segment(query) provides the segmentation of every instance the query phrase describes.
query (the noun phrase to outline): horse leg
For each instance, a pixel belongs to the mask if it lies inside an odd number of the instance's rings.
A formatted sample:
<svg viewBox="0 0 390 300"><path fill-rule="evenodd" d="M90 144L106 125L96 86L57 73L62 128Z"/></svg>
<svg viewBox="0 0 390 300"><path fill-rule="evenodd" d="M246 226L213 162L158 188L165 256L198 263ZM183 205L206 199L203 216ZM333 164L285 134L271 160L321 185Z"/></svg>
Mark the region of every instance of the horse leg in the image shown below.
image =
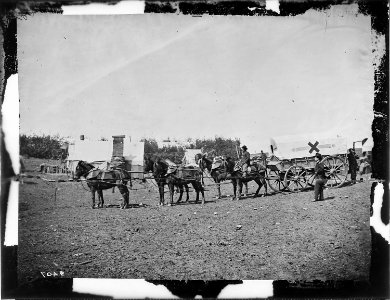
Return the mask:
<svg viewBox="0 0 390 300"><path fill-rule="evenodd" d="M268 195L267 190L267 182L265 178L262 178L262 183L265 189L265 193L264 196L267 196Z"/></svg>
<svg viewBox="0 0 390 300"><path fill-rule="evenodd" d="M124 198L126 201L125 206L126 204L126 209L129 205L129 191L127 187L125 186L124 185L125 193L125 198Z"/></svg>
<svg viewBox="0 0 390 300"><path fill-rule="evenodd" d="M196 204L199 200L199 190L197 184L197 182L193 181L195 182L191 182L194 189L196 193L196 198L195 202Z"/></svg>
<svg viewBox="0 0 390 300"><path fill-rule="evenodd" d="M159 205L164 205L164 183L160 183L158 184L159 192Z"/></svg>
<svg viewBox="0 0 390 300"><path fill-rule="evenodd" d="M240 200L242 192L243 183L240 179L236 180L238 181L238 194L236 199L239 200Z"/></svg>
<svg viewBox="0 0 390 300"><path fill-rule="evenodd" d="M237 187L237 183L235 179L232 179L233 191L233 197L232 199L233 201L236 197Z"/></svg>
<svg viewBox="0 0 390 300"><path fill-rule="evenodd" d="M92 204L92 209L96 208L95 207L95 197L96 189L93 187L91 187Z"/></svg>
<svg viewBox="0 0 390 300"><path fill-rule="evenodd" d="M256 180L255 178L255 181L258 185L258 187L254 195L253 194L253 198L256 198L257 197L260 190L262 186L262 182L257 178Z"/></svg>
<svg viewBox="0 0 390 300"><path fill-rule="evenodd" d="M98 207L104 208L103 207L104 203L103 194L103 190L99 190L97 191L99 199Z"/></svg>
<svg viewBox="0 0 390 300"><path fill-rule="evenodd" d="M247 197L248 191L248 182L246 181L244 182L243 183L244 187L245 187L244 191L244 195L242 196Z"/></svg>
<svg viewBox="0 0 390 300"><path fill-rule="evenodd" d="M184 186L186 190L186 202L190 201L189 200L189 189L188 184L184 184Z"/></svg>
<svg viewBox="0 0 390 300"><path fill-rule="evenodd" d="M198 188L200 191L202 195L202 205L206 204L205 203L204 189L200 182L198 182Z"/></svg>
<svg viewBox="0 0 390 300"><path fill-rule="evenodd" d="M168 203L169 206L173 204L174 191L175 187L173 183L169 183L168 185L170 193L170 203Z"/></svg>
<svg viewBox="0 0 390 300"><path fill-rule="evenodd" d="M183 185L181 184L178 185L180 192L180 194L179 198L176 203L178 203L182 200L183 192Z"/></svg>
<svg viewBox="0 0 390 300"><path fill-rule="evenodd" d="M219 180L216 181L217 185L218 195L218 199L221 199L221 195L220 182Z"/></svg>

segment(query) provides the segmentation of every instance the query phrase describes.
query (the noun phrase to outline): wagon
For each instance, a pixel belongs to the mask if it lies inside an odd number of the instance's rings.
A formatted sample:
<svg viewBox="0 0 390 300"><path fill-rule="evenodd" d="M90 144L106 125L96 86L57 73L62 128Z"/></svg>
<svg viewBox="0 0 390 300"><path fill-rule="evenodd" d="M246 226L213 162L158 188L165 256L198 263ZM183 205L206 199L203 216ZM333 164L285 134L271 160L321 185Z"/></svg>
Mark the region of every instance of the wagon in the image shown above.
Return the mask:
<svg viewBox="0 0 390 300"><path fill-rule="evenodd" d="M335 188L342 186L346 180L348 172L347 154L347 144L345 139L339 138L323 138L312 143L301 140L294 141L293 137L289 137L288 141L279 138L277 143L275 139L271 139L271 151L273 155L266 161L266 179L270 188L276 192L288 191L293 192L298 192L309 188L314 185L314 169L315 165L314 154L321 151L323 158L321 162L325 165L325 172L327 179L326 187ZM283 154L284 159L279 159L276 154Z"/></svg>

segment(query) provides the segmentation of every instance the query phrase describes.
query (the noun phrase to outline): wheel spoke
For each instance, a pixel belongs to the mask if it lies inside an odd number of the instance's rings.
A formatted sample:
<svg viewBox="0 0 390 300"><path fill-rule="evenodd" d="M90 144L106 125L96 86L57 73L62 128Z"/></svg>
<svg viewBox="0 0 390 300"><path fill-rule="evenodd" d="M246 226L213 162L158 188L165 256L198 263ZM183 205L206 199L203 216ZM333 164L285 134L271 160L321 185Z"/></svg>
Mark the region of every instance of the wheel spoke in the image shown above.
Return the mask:
<svg viewBox="0 0 390 300"><path fill-rule="evenodd" d="M340 184L343 180L336 174L335 173L335 177L336 177L340 180Z"/></svg>
<svg viewBox="0 0 390 300"><path fill-rule="evenodd" d="M290 181L288 185L289 188L294 182L292 181Z"/></svg>
<svg viewBox="0 0 390 300"><path fill-rule="evenodd" d="M331 169L332 169L332 165L330 160L326 161L328 162L328 168Z"/></svg>
<svg viewBox="0 0 390 300"><path fill-rule="evenodd" d="M341 164L339 165L337 165L334 169L335 171L339 169L344 165Z"/></svg>

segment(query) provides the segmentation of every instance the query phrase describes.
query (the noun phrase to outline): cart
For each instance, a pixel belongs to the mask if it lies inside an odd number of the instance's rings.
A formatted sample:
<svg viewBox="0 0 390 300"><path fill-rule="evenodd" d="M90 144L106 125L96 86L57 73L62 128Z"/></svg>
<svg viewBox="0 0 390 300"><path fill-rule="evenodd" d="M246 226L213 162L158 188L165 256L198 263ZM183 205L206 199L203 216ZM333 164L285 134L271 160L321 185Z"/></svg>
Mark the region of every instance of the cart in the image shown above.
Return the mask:
<svg viewBox="0 0 390 300"><path fill-rule="evenodd" d="M275 140L271 138L271 150L273 154L266 162L266 178L269 186L273 191L278 192L288 191L293 192L297 192L308 189L314 186L314 170L315 164L314 155L321 150L324 158L320 161L324 164L327 181L326 186L329 188L334 188L341 187L347 179L348 170L347 155L347 148L345 139L335 138L321 139L321 143L317 141L314 143L307 143L299 139L296 143L290 136L288 142L276 144ZM279 149L284 150L284 156L288 159L279 159L274 153L273 149Z"/></svg>

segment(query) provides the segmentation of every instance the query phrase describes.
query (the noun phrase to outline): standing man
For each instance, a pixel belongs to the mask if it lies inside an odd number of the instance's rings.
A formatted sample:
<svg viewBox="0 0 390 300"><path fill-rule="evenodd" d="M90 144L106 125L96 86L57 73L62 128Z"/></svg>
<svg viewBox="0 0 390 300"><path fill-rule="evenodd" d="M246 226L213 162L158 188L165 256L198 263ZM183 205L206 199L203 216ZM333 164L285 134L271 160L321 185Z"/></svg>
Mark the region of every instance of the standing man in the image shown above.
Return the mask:
<svg viewBox="0 0 390 300"><path fill-rule="evenodd" d="M355 184L356 182L356 177L358 165L357 162L357 156L352 148L350 148L347 155L349 166L349 171L351 175L351 180L352 184Z"/></svg>
<svg viewBox="0 0 390 300"><path fill-rule="evenodd" d="M316 153L315 158L315 160L316 164L314 169L315 173L315 183L314 188L315 192L314 196L314 200L311 200L314 202L319 200L320 201L324 200L323 191L324 187L326 183L327 182L324 168L324 164L321 162L322 158L322 156L320 153Z"/></svg>
<svg viewBox="0 0 390 300"><path fill-rule="evenodd" d="M245 145L241 147L243 151L242 152L240 161L242 165L243 178L244 177L248 176L247 175L248 168L250 164L250 154L247 150L247 148Z"/></svg>

